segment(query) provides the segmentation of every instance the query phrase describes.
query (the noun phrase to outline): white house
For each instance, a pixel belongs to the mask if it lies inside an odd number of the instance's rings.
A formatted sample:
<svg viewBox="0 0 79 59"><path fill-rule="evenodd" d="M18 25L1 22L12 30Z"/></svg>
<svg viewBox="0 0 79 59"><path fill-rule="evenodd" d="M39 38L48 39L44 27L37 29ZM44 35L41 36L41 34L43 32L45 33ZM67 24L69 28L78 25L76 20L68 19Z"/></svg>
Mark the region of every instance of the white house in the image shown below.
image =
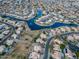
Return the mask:
<svg viewBox="0 0 79 59"><path fill-rule="evenodd" d="M42 47L39 45L35 45L34 47L34 51L37 52L41 52L42 51Z"/></svg>
<svg viewBox="0 0 79 59"><path fill-rule="evenodd" d="M4 50L5 46L3 45L1 45L0 48L0 52L1 54Z"/></svg>
<svg viewBox="0 0 79 59"><path fill-rule="evenodd" d="M29 59L39 59L40 58L40 54L39 54L36 52L32 52L31 54L30 52Z"/></svg>
<svg viewBox="0 0 79 59"><path fill-rule="evenodd" d="M14 41L12 40L8 40L7 39L6 44L10 46L11 45L12 45Z"/></svg>

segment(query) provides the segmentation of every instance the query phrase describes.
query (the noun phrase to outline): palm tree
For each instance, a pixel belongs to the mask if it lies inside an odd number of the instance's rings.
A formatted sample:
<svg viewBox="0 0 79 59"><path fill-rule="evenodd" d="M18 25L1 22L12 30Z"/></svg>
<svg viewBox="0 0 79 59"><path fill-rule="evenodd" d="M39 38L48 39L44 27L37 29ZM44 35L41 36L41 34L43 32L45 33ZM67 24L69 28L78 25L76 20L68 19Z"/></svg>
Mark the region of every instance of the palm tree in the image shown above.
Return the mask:
<svg viewBox="0 0 79 59"><path fill-rule="evenodd" d="M65 53L64 53L65 45L66 44L60 44L60 48L62 52L64 55L64 59L65 57Z"/></svg>

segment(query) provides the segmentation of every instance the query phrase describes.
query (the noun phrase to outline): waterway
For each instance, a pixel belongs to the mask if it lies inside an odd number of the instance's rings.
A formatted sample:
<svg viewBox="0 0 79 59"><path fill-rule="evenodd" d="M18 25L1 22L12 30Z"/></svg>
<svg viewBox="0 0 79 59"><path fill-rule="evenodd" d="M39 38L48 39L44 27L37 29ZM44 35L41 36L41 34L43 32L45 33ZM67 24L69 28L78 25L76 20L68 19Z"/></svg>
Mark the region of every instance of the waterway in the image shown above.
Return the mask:
<svg viewBox="0 0 79 59"><path fill-rule="evenodd" d="M3 15L0 14L0 16L4 17L2 18L7 18L11 20L19 21L23 21L26 22L31 30L38 30L43 29L47 29L51 28L51 29L63 26L69 26L67 27L75 26L79 26L76 24L70 24L58 22L53 23L55 24L52 23L52 25L44 26L39 25L35 23L35 20L39 20L37 19L41 17L43 12L41 8L37 8L37 13L35 17L30 19L27 21L28 20L19 19L15 17L11 16Z"/></svg>
<svg viewBox="0 0 79 59"><path fill-rule="evenodd" d="M42 10L41 9L37 9L37 15L33 18L27 21L27 23L29 27L31 30L35 30L46 29L47 27L47 29L51 28L51 29L63 26L69 26L67 27L75 26L79 26L76 24L70 24L58 22L53 23L55 24L52 23L52 25L44 26L39 25L35 23L35 19L36 21L38 18L42 16Z"/></svg>
<svg viewBox="0 0 79 59"><path fill-rule="evenodd" d="M71 27L72 26L77 27L79 25L75 24L70 24L58 22L56 22L53 24L49 26L42 26L35 23L35 20L39 20L37 19L42 16L42 11L39 7L37 10L37 13L35 17L30 19L27 21L28 20L18 19L12 16L2 15L0 13L0 17L1 16L4 18L6 18L17 21L22 21L26 22L31 30L37 30L49 28L53 28L51 29L63 26L66 26ZM52 38L50 37L47 41L45 49L45 54L43 59L47 59L48 55L48 47L50 42Z"/></svg>

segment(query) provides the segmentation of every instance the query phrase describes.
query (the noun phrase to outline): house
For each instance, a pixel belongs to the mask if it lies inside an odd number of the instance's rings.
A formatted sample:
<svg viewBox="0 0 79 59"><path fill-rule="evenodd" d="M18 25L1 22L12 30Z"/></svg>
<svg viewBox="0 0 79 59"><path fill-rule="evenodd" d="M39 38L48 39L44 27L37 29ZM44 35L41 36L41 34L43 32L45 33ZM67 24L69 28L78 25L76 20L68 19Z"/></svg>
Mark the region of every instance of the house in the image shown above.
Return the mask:
<svg viewBox="0 0 79 59"><path fill-rule="evenodd" d="M33 8L31 14L29 14L28 18L32 17L34 15L34 11Z"/></svg>
<svg viewBox="0 0 79 59"><path fill-rule="evenodd" d="M57 41L58 44L62 44L63 42L58 39L55 39L54 42L56 43Z"/></svg>
<svg viewBox="0 0 79 59"><path fill-rule="evenodd" d="M73 41L74 39L75 38L71 35L69 35L68 37L67 35L67 40L69 40Z"/></svg>
<svg viewBox="0 0 79 59"><path fill-rule="evenodd" d="M2 34L7 35L9 32L9 30L6 30L2 32Z"/></svg>
<svg viewBox="0 0 79 59"><path fill-rule="evenodd" d="M44 44L45 42L40 38L39 37L36 41L37 43Z"/></svg>
<svg viewBox="0 0 79 59"><path fill-rule="evenodd" d="M61 30L57 28L56 31L58 34L61 34Z"/></svg>
<svg viewBox="0 0 79 59"><path fill-rule="evenodd" d="M18 30L16 30L16 34L20 34L21 32Z"/></svg>
<svg viewBox="0 0 79 59"><path fill-rule="evenodd" d="M64 32L66 31L65 28L60 28L61 31Z"/></svg>
<svg viewBox="0 0 79 59"><path fill-rule="evenodd" d="M13 34L12 36L15 40L17 38L17 34Z"/></svg>
<svg viewBox="0 0 79 59"><path fill-rule="evenodd" d="M21 22L17 22L16 25L16 26L21 27L24 23L20 21Z"/></svg>
<svg viewBox="0 0 79 59"><path fill-rule="evenodd" d="M0 30L2 30L5 26L5 24L1 24L0 26Z"/></svg>
<svg viewBox="0 0 79 59"><path fill-rule="evenodd" d="M4 36L4 34L0 34L0 41Z"/></svg>
<svg viewBox="0 0 79 59"><path fill-rule="evenodd" d="M75 31L77 31L77 28L73 27L71 28Z"/></svg>
<svg viewBox="0 0 79 59"><path fill-rule="evenodd" d="M65 23L69 23L69 20L64 20Z"/></svg>
<svg viewBox="0 0 79 59"><path fill-rule="evenodd" d="M45 34L41 33L40 36L42 38L46 38L47 36Z"/></svg>
<svg viewBox="0 0 79 59"><path fill-rule="evenodd" d="M4 51L5 47L4 45L0 45L0 54Z"/></svg>
<svg viewBox="0 0 79 59"><path fill-rule="evenodd" d="M2 28L4 27L0 26L0 30L4 29Z"/></svg>
<svg viewBox="0 0 79 59"><path fill-rule="evenodd" d="M36 52L32 52L31 54L30 52L29 59L39 59L40 58L40 54Z"/></svg>
<svg viewBox="0 0 79 59"><path fill-rule="evenodd" d="M9 30L7 29L10 29L10 27L6 25L5 28L5 29Z"/></svg>
<svg viewBox="0 0 79 59"><path fill-rule="evenodd" d="M65 49L68 51L65 53L65 56L69 59L74 59L73 54L69 49Z"/></svg>
<svg viewBox="0 0 79 59"><path fill-rule="evenodd" d="M65 30L69 32L72 30L68 27L65 27Z"/></svg>
<svg viewBox="0 0 79 59"><path fill-rule="evenodd" d="M61 59L61 52L56 51L55 50L52 54L53 59Z"/></svg>
<svg viewBox="0 0 79 59"><path fill-rule="evenodd" d="M10 46L11 45L12 45L14 41L12 40L8 40L7 39L6 44Z"/></svg>
<svg viewBox="0 0 79 59"><path fill-rule="evenodd" d="M37 52L42 52L42 47L39 45L35 45L34 47L34 51Z"/></svg>
<svg viewBox="0 0 79 59"><path fill-rule="evenodd" d="M55 35L57 34L56 31L56 30L51 30L51 32L54 36Z"/></svg>
<svg viewBox="0 0 79 59"><path fill-rule="evenodd" d="M77 40L79 40L79 35L74 34L73 37Z"/></svg>
<svg viewBox="0 0 79 59"><path fill-rule="evenodd" d="M15 25L16 21L8 20L8 23Z"/></svg>

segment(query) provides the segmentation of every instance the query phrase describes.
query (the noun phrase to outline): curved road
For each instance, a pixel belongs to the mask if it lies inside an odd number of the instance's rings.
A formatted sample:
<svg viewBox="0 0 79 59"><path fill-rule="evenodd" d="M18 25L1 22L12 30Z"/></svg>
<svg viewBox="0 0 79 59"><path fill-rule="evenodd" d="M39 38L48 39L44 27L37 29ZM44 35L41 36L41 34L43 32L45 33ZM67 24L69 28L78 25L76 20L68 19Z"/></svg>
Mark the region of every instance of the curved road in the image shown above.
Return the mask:
<svg viewBox="0 0 79 59"><path fill-rule="evenodd" d="M48 47L51 40L56 36L51 36L48 39L45 46L45 53L44 53L44 56L43 59L48 59L48 52L49 52L49 50ZM62 36L64 36L64 35L70 35L70 34L79 34L79 32L68 32L68 33L63 33L63 34L59 35L58 36L62 37ZM78 48L79 51L79 48ZM57 35L56 35L57 36ZM73 45L72 46L73 46Z"/></svg>
<svg viewBox="0 0 79 59"><path fill-rule="evenodd" d="M27 22L29 26L32 25L32 28L36 29L34 28L34 24L36 24L32 21L39 19L38 18L42 16L42 12L38 11L36 16L33 18L27 21L27 20L18 19L14 17L5 15L2 15L0 14L3 18L6 18L17 21L22 21ZM47 41L46 45L45 50L44 58L42 59L47 59L48 57L48 47L50 42L53 37L50 37ZM63 24L62 22L61 24L58 24L54 25L56 24L52 25L56 27L55 28L62 26L63 26ZM64 24L66 26L73 26L71 25L75 26L73 25L78 26L77 24L76 24ZM10 36L8 35L6 38L8 38ZM2 40L5 41L5 38ZM35 26L35 27L39 27L37 26ZM67 32L66 36L68 34ZM61 34L64 35L66 34ZM44 26L43 28L45 28ZM8 23L8 25L9 25L9 24ZM50 29L50 26L49 27ZM12 30L13 30L13 29L12 28Z"/></svg>
<svg viewBox="0 0 79 59"><path fill-rule="evenodd" d="M63 26L69 26L67 27L75 26L75 27L79 25L79 24L70 23L70 24L60 22L56 22L53 24L49 26L43 26L39 25L34 22L36 20L42 16L42 10L39 9L41 8L38 8L37 13L38 14L34 17L28 20L19 19L12 16L9 16L0 14L1 17L3 18L7 18L11 20L18 21L23 21L27 23L31 30L37 30L49 28L55 28Z"/></svg>
<svg viewBox="0 0 79 59"><path fill-rule="evenodd" d="M17 21L22 21L27 22L29 26L32 25L32 29L33 27L34 29L37 27L39 26L35 26L35 27L34 26L35 23L32 21L37 20L41 15L42 17L42 13L39 11L38 11L36 16L33 18L27 21L27 20L18 19L14 17L5 15L2 15L0 14L3 18L6 18ZM43 59L48 59L48 48L49 44L53 37L51 37L53 36L49 37L49 39L48 39L46 44L44 57ZM60 23L62 24L59 23L57 24L52 25L56 27L53 28L56 28L64 25L67 26L79 26L76 24L66 24ZM6 37L4 38L2 42L4 42L6 39L7 38L12 34L12 31L11 34L10 34ZM67 34L63 34L61 35L66 35L70 33L65 33ZM46 27L41 27L44 28ZM9 24L8 23L8 25L9 25ZM11 26L11 25L10 24L10 26ZM50 26L49 27L50 29ZM13 29L12 30L13 32Z"/></svg>
<svg viewBox="0 0 79 59"><path fill-rule="evenodd" d="M11 38L11 36L13 33L15 29L14 26L11 25L7 23L0 21L0 22L5 24L9 26L10 27L11 27L10 31L7 36L4 37L0 43L1 46L10 36Z"/></svg>
<svg viewBox="0 0 79 59"><path fill-rule="evenodd" d="M6 18L17 21L22 21L27 22L29 27L33 30L39 29L43 28L41 29L47 28L51 28L51 26L41 27L43 26L36 26L38 25L34 23L34 20L36 20L40 17L42 16L42 11L38 10L37 13L37 15L33 18L29 19L28 21L26 20L16 18L12 16L9 16L0 14L1 17ZM46 44L45 49L44 58L42 59L48 59L48 48L49 44L53 37L51 36L50 36L47 41ZM69 26L67 27L72 26L79 26L78 24L70 24L60 23L56 23L52 25L54 29L55 28L63 26ZM66 34L62 34L62 35L66 35L71 33L64 33ZM11 35L10 33L6 38L8 38L10 34L11 36L12 32L11 31ZM2 42L3 42L7 39L4 38ZM8 23L8 25L9 25L9 24ZM11 25L10 24L10 26L11 26ZM12 26L12 28L13 28L13 27ZM13 32L13 29L12 30Z"/></svg>

